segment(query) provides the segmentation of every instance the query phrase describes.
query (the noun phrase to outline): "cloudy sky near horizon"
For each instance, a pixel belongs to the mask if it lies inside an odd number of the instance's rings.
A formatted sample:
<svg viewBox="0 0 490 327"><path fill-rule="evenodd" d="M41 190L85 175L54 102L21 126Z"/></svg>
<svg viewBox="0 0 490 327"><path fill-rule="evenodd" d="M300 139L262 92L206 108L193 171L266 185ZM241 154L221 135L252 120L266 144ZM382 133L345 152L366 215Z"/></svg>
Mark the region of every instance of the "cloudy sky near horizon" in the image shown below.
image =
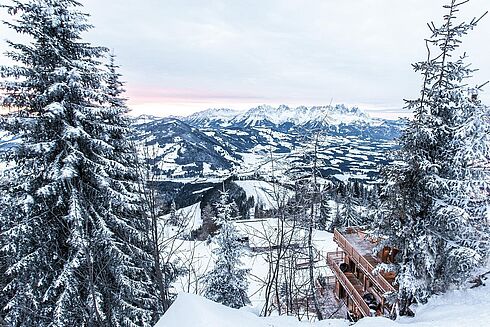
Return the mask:
<svg viewBox="0 0 490 327"><path fill-rule="evenodd" d="M449 1L430 0L145 0L82 0L83 10L91 15L90 21L96 27L85 35L87 41L113 49L118 59L126 86L129 103L135 114L182 115L212 107L226 107L246 109L259 104L320 105L339 103L359 106L374 116L394 117L402 114L403 98L417 98L421 82L420 76L413 72L410 63L426 58L424 39L430 35L426 23L430 21L440 22L445 11L441 6ZM490 14L464 41L463 47L474 67L480 69L471 84L481 84L490 79ZM490 9L490 0L472 0L463 6L459 17L468 20ZM4 39L13 37L3 25L0 29L0 53L6 50ZM490 105L490 89L481 96ZM5 60L0 54L0 64Z"/></svg>

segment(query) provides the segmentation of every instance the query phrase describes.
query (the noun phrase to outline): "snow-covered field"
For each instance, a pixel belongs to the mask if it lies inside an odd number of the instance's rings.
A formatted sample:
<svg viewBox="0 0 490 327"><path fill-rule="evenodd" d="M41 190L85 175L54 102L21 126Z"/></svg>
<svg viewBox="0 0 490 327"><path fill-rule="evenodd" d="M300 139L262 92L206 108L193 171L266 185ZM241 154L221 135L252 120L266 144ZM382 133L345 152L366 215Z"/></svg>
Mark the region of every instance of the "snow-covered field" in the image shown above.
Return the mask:
<svg viewBox="0 0 490 327"><path fill-rule="evenodd" d="M308 326L315 327L345 327L350 326L350 322L343 320L325 320L318 322L299 322L293 317L282 316L278 317L259 317L256 311L249 307L237 310L226 307L198 296L185 293L180 293L174 303L155 327L286 327L304 327ZM380 317L372 318L364 318L357 322L353 327L395 327L399 326L414 327L490 327L490 286L475 289L450 291L446 294L432 298L427 304L416 309L416 316L412 318L401 318L395 321Z"/></svg>
<svg viewBox="0 0 490 327"><path fill-rule="evenodd" d="M293 196L292 192L282 187L276 186L268 182L255 180L246 180L242 181L238 180L233 182L241 187L246 193L248 197L252 197L255 199L255 203L263 206L264 209L272 209L280 207L278 202L285 200L284 199Z"/></svg>

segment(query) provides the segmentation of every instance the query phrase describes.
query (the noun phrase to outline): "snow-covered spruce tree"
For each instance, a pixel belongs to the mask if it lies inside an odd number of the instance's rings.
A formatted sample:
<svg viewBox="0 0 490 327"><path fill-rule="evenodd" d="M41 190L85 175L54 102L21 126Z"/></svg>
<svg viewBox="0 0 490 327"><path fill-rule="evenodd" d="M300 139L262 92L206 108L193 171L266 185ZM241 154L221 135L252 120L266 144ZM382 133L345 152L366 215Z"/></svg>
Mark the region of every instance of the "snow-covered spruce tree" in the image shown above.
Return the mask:
<svg viewBox="0 0 490 327"><path fill-rule="evenodd" d="M112 237L116 247L113 252L123 250L126 257L119 263L122 267L115 266L119 271L111 272L120 280L116 280L120 287L118 296L113 299L117 306L113 320L122 319L129 321L124 317L134 315L133 310L145 310L152 315L153 322L169 304L161 302L166 301L166 297L156 291L158 288L155 282L155 271L157 263L151 256L154 250L154 244L149 242L150 222L143 213L144 207L142 203L141 176L138 171L141 167L137 157L137 151L134 146L129 140L135 133L126 114L129 110L126 104L126 99L121 96L125 91L118 72L119 67L115 63L115 56L111 54L106 68L104 88L105 92L105 100L100 123L105 129L102 135L107 135L104 139L112 151L106 153L109 164L107 170L109 180L113 183L108 190L109 197L113 193L116 197L105 204L110 206L107 212L112 216L107 222L112 232L119 236ZM126 270L124 259L131 260ZM153 324L141 320L138 325ZM114 290L108 290L107 296L114 295ZM117 249L118 243L125 244L123 248ZM108 252L104 256L109 257L114 253ZM163 291L167 294L169 285ZM129 310L125 309L130 304Z"/></svg>
<svg viewBox="0 0 490 327"><path fill-rule="evenodd" d="M6 286L11 282L11 278L6 273L9 268L13 263L11 259L6 255L13 244L10 244L7 238L1 236L4 232L13 227L12 223L17 219L11 219L18 214L20 208L17 206L12 206L11 203L8 192L8 184L2 173L0 173L0 208L2 208L0 211L0 326L7 326L4 320L5 316L5 311L1 310L7 305L10 293L6 290ZM0 156L6 155L0 152Z"/></svg>
<svg viewBox="0 0 490 327"><path fill-rule="evenodd" d="M365 221L364 217L361 216L359 199L358 196L354 190L354 186L356 182L350 183L348 182L346 185L345 195L342 201L343 206L341 215L342 217L342 227L356 226L360 226L364 225Z"/></svg>
<svg viewBox="0 0 490 327"><path fill-rule="evenodd" d="M342 191L337 190L337 195L335 196L336 208L332 213L333 215L333 219L328 229L332 232L334 228L338 228L356 226L365 226L370 220L360 204L361 200L356 194L354 187L358 182L346 182L348 183L338 185L342 188Z"/></svg>
<svg viewBox="0 0 490 327"><path fill-rule="evenodd" d="M212 251L216 258L215 264L212 270L204 277L205 285L205 291L204 296L211 300L233 308L239 308L244 306L250 302L247 295L248 283L247 279L248 269L240 268L242 264L240 257L243 251L243 246L239 241L239 235L237 230L231 221L232 219L231 215L234 211L227 192L222 192L220 200L216 205L217 212L216 223L220 226L219 233L215 236L213 240L217 247Z"/></svg>
<svg viewBox="0 0 490 327"><path fill-rule="evenodd" d="M9 281L0 296L7 296L7 304L2 308L7 324L14 326L149 326L155 319L155 293L149 273L152 263L145 235L148 224L143 220L136 170L137 161L133 149L127 140L130 125L123 115L127 110L120 96L122 90L114 65L109 65L109 71L103 70L99 61L106 52L106 48L94 47L81 41L81 33L92 27L86 23L86 15L78 11L79 3L71 0L13 0L10 5L1 6L16 19L6 25L31 39L24 44L9 42L12 51L6 54L18 64L0 68L0 74L3 79L0 86L5 95L2 104L15 110L16 114L2 119L3 128L22 137L22 142L14 154L14 167L8 171L10 205L20 208L17 215L3 215L8 227L2 230L1 238L8 246L2 248L2 254L11 264L4 277Z"/></svg>
<svg viewBox="0 0 490 327"><path fill-rule="evenodd" d="M179 216L177 213L177 209L175 201L172 201L170 205L170 211L169 216L168 223L174 226L178 226L180 227L184 224L183 217L179 217Z"/></svg>
<svg viewBox="0 0 490 327"><path fill-rule="evenodd" d="M413 64L414 70L423 74L424 82L419 100L407 101L407 107L414 111L415 118L410 121L401 139L401 146L396 163L384 172L386 185L383 191L384 200L376 222L379 234L387 238L380 244L380 248L386 245L400 249L394 269L398 273L396 281L399 287L400 314L409 314L408 306L413 302L423 302L433 294L443 292L452 286L461 285L475 269L483 265L487 259L489 246L488 222L485 215L488 210L490 178L489 168L490 148L490 131L489 108L473 97L469 96L466 81L472 72L465 60L465 55L456 56L461 42L460 38L475 27L480 19L474 19L469 23L456 23L456 14L461 4L453 0L445 8L449 11L441 27L430 24L432 35L427 42L429 53L428 60Z"/></svg>

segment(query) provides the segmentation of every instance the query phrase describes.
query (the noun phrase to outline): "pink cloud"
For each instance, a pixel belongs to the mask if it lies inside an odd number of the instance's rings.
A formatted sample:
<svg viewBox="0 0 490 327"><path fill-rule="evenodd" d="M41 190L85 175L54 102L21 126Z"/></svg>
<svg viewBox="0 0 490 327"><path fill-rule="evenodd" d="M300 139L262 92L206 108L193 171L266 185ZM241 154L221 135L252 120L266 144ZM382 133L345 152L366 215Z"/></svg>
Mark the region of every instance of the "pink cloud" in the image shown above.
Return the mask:
<svg viewBox="0 0 490 327"><path fill-rule="evenodd" d="M137 87L135 88L128 88L125 96L129 98L129 102L133 104L146 103L185 102L189 103L204 102L230 102L234 103L238 102L263 101L269 100L263 97L245 94L227 94L206 90L202 90L178 88L146 87Z"/></svg>

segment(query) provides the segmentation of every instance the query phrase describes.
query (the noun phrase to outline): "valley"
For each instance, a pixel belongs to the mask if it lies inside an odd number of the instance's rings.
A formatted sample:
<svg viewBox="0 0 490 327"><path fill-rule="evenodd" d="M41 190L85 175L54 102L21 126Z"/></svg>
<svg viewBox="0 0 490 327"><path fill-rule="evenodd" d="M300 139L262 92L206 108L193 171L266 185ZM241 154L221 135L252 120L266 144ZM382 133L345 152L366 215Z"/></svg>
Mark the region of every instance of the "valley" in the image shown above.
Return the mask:
<svg viewBox="0 0 490 327"><path fill-rule="evenodd" d="M290 108L284 105L277 108L266 106L260 106L241 113L228 109L210 109L185 117L158 118L154 117L139 117L134 124L138 132L137 140L143 149L142 154L150 161L155 177L161 180L181 180L197 178L222 178L230 176L247 177L256 175L269 179L274 178L286 183L311 170L313 145L317 146L316 164L322 177L336 180L356 179L371 180L375 179L381 167L389 162L388 153L396 147L394 141L400 134L404 122L370 118L357 108L348 108L342 105L331 107L304 107Z"/></svg>

